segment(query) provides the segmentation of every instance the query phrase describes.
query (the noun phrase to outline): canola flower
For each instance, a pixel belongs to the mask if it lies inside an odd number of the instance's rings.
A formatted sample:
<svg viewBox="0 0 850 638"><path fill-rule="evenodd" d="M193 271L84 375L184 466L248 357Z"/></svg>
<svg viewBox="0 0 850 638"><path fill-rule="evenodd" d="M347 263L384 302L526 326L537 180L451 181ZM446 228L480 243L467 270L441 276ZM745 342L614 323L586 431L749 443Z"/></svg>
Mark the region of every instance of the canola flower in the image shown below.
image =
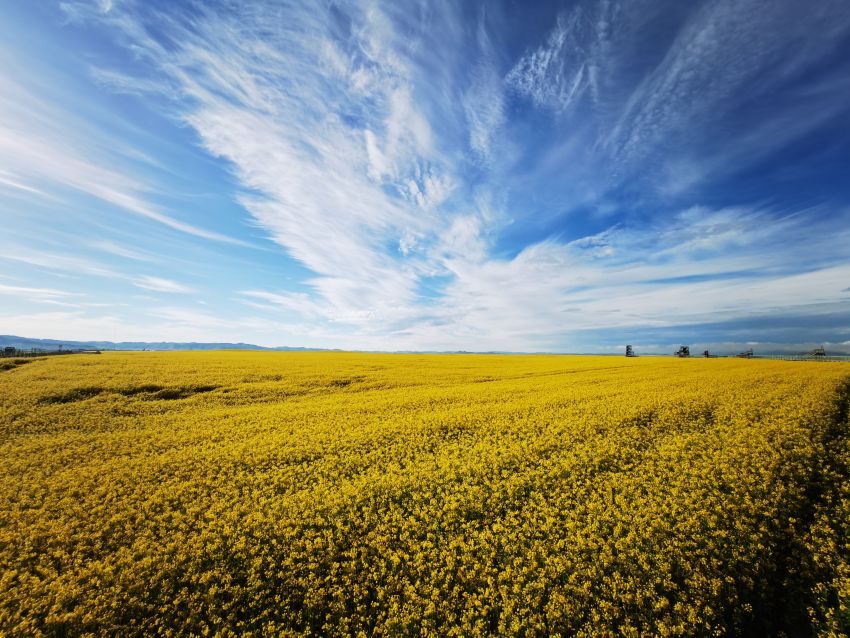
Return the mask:
<svg viewBox="0 0 850 638"><path fill-rule="evenodd" d="M849 369L845 364L656 358L221 352L115 353L46 358L0 372L0 635L138 635L583 636L846 635L850 627L850 448L848 438Z"/></svg>

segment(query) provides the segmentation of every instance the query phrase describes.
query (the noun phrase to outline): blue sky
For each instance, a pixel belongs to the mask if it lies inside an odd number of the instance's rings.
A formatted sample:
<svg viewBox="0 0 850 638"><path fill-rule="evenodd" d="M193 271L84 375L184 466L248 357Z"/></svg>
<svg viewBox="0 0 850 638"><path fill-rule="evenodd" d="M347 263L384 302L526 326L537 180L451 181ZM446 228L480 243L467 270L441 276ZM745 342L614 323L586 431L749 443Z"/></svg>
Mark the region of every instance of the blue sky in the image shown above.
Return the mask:
<svg viewBox="0 0 850 638"><path fill-rule="evenodd" d="M243 341L257 344L397 350L615 351L630 342L643 352L666 351L679 342L713 348L796 349L822 343L832 350L850 350L850 17L844 1L762 3L757 0L539 2L177 2L130 0L0 1L0 333L60 339Z"/></svg>

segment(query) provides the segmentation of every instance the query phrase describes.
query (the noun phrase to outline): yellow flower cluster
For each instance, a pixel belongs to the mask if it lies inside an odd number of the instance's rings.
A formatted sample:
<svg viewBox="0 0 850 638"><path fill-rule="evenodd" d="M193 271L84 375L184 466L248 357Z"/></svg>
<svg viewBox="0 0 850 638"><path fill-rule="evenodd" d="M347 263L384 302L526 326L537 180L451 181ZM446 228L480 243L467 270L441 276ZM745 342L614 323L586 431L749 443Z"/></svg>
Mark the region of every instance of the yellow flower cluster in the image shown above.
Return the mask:
<svg viewBox="0 0 850 638"><path fill-rule="evenodd" d="M843 364L721 359L315 353L191 352L187 353L113 353L47 358L0 373L0 635L304 635L579 636L844 635L850 628L850 450L847 412L850 368Z"/></svg>

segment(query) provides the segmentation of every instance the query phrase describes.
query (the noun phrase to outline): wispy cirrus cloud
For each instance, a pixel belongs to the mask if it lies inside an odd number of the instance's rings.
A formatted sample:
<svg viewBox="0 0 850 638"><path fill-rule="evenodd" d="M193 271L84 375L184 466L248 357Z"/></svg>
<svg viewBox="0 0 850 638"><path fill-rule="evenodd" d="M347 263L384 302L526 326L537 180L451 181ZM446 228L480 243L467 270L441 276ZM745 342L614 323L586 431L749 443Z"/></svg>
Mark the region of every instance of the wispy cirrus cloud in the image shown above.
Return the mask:
<svg viewBox="0 0 850 638"><path fill-rule="evenodd" d="M0 255L0 260L22 263L64 275L91 275L108 278L119 278L124 277L121 273L100 262L88 258L62 254L30 248L21 247L17 249L11 249Z"/></svg>
<svg viewBox="0 0 850 638"><path fill-rule="evenodd" d="M76 280L84 279L92 276L120 282L128 281L138 288L154 292L171 293L193 293L194 289L171 279L148 275L135 275L113 268L93 259L54 252L46 252L31 249L23 251L10 251L0 256L0 260L16 262L48 271L55 275ZM119 246L106 242L100 244L101 250L136 260L151 261L143 256ZM56 296L66 296L80 293L66 291L60 294L57 290ZM9 295L15 292L16 287L7 287ZM53 289L38 289L34 288L30 290L42 290L49 291ZM22 294L27 288L18 288Z"/></svg>
<svg viewBox="0 0 850 638"><path fill-rule="evenodd" d="M49 288L38 288L0 284L0 295L19 297L24 297L30 300L42 302L49 302L51 303L75 296L74 294L64 290Z"/></svg>
<svg viewBox="0 0 850 638"><path fill-rule="evenodd" d="M164 278L145 275L137 278L133 280L133 284L137 287L146 290L158 292L173 293L178 293L183 294L193 292L193 289L173 280Z"/></svg>
<svg viewBox="0 0 850 638"><path fill-rule="evenodd" d="M687 10L672 3L580 2L560 13L544 41L520 58L505 78L512 89L536 104L573 121L573 135L583 135L586 143L593 144L597 172L620 182L644 178L663 194L677 194L719 176L728 176L801 139L848 110L839 96L846 88L847 62L834 64L830 73L809 73L834 55L850 32L850 19L840 2L825 2L814 12L793 3L783 3L767 13L757 0L727 0L699 5ZM652 22L676 24L668 47L658 46L669 31L656 42L646 41ZM751 106L772 99L773 108ZM810 33L822 34L813 40Z"/></svg>
<svg viewBox="0 0 850 638"><path fill-rule="evenodd" d="M175 25L171 37L182 45L167 52L155 45L144 50L189 99L182 117L196 129L208 151L229 160L243 185L259 195L243 195L241 202L261 226L294 257L318 275L310 282L328 308L328 317L395 316L414 301L418 273L427 267L418 248L431 243L449 222L436 208L452 194L452 164L441 157L426 115L413 95L417 87L409 58L390 46L394 37L387 16L352 5L341 11L294 11L286 28L270 37L263 31L264 11L253 6L228 17L206 12L190 29ZM133 16L115 11L108 22L137 44L150 42L143 25Z"/></svg>
<svg viewBox="0 0 850 638"><path fill-rule="evenodd" d="M849 272L846 264L810 264L808 272L787 271L784 265L799 258L806 249L790 240L807 224L802 219L790 220L785 228L759 226L764 217L754 212L742 218L739 211L703 211L697 219L694 211L684 212L671 226L645 230L618 228L564 245L550 241L528 247L510 261L454 262L458 275L448 288L443 319L427 329L455 330L458 325L464 326L463 338L484 343L496 340L523 341L525 349L548 349L552 333L596 329L684 325L769 312L780 313L817 304L845 304L847 300L841 289ZM835 246L847 239L847 232L836 229ZM473 335L466 326L476 327Z"/></svg>
<svg viewBox="0 0 850 638"><path fill-rule="evenodd" d="M95 249L102 252L135 261L152 262L156 261L154 257L140 251L110 240L95 240L90 242L90 246Z"/></svg>
<svg viewBox="0 0 850 638"><path fill-rule="evenodd" d="M244 241L185 222L166 212L150 200L151 187L138 177L133 177L129 169L116 169L114 165L128 167L127 158L104 149L110 144L94 142L103 135L92 129L90 123L37 95L13 77L3 76L0 81L0 160L14 167L15 180L8 176L2 182L35 195L57 199L56 187L85 193L124 211L140 216L177 231L208 240L247 246ZM74 129L81 129L81 133L74 133ZM48 195L48 185L53 191Z"/></svg>
<svg viewBox="0 0 850 638"><path fill-rule="evenodd" d="M847 212L839 220L825 219L813 227L806 215L793 215L777 220L769 210L692 208L681 212L668 223L648 228L613 227L599 234L564 243L550 240L528 246L513 259L503 260L472 253L448 252L444 267L453 274L442 295L415 314L415 318L382 341L426 350L466 343L470 348L493 349L494 344L510 343L523 350L544 350L553 348L553 336L592 330L640 329L689 325L763 315L767 324L782 314L810 311L817 306L832 308L832 312L847 312L849 300L844 289L850 271L845 263L835 263L834 256L850 238ZM312 301L306 296L253 291L244 294L292 312L311 307ZM802 234L813 232L824 239L819 256L797 240ZM364 320L360 340L372 344L368 329L371 322ZM311 312L321 314L324 309L312 306Z"/></svg>
<svg viewBox="0 0 850 638"><path fill-rule="evenodd" d="M468 124L469 146L479 159L489 163L493 162L497 136L503 133L502 128L506 124L505 105L505 87L498 61L496 46L487 30L486 15L479 18L476 30L476 58L471 74L469 86L463 95L462 101Z"/></svg>
<svg viewBox="0 0 850 638"><path fill-rule="evenodd" d="M590 12L604 11L604 8L586 8L579 4L574 10L561 13L544 43L521 58L506 77L507 85L531 98L537 105L548 107L561 112L570 108L593 87L598 92L596 85L600 65L605 62L598 59L597 42L604 36L605 28L597 28L600 24L592 19Z"/></svg>
<svg viewBox="0 0 850 638"><path fill-rule="evenodd" d="M50 197L42 191L19 180L15 174L0 170L0 186L3 186L30 194L37 195L41 197Z"/></svg>
<svg viewBox="0 0 850 638"><path fill-rule="evenodd" d="M712 130L740 105L739 95L747 94L749 98L774 92L793 109L796 95L784 95L781 87L796 74L802 73L832 51L850 32L850 18L834 3L827 2L814 13L792 3L777 11L765 12L762 4L753 0L742 2L729 0L707 4L690 16L660 63L636 88L629 98L609 141L613 145L616 155L624 159L645 157L648 149L669 151L664 138L685 139L707 144L704 133ZM783 145L809 131L842 108L832 95L815 107L809 99L804 113L780 109L766 118L759 118L757 130L745 132L737 142L737 160L746 154L756 155ZM813 84L830 94L832 77L825 80L815 80ZM700 122L700 129L694 139L693 122ZM813 40L810 33L820 33L824 36Z"/></svg>

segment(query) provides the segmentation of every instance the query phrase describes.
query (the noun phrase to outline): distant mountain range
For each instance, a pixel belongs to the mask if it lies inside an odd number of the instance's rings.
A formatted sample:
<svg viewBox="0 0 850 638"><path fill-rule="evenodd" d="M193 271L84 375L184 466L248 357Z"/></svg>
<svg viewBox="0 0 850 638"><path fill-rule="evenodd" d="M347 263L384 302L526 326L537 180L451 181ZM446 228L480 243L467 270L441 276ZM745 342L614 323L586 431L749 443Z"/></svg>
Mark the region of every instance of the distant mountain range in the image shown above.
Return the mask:
<svg viewBox="0 0 850 638"><path fill-rule="evenodd" d="M13 347L23 350L38 349L55 350L60 347L71 350L80 349L119 350L155 350L159 351L180 350L214 350L229 349L279 351L313 351L326 349L297 347L266 347L244 343L211 343L189 342L123 342L101 341L75 341L29 338L11 335L0 335L0 348Z"/></svg>

